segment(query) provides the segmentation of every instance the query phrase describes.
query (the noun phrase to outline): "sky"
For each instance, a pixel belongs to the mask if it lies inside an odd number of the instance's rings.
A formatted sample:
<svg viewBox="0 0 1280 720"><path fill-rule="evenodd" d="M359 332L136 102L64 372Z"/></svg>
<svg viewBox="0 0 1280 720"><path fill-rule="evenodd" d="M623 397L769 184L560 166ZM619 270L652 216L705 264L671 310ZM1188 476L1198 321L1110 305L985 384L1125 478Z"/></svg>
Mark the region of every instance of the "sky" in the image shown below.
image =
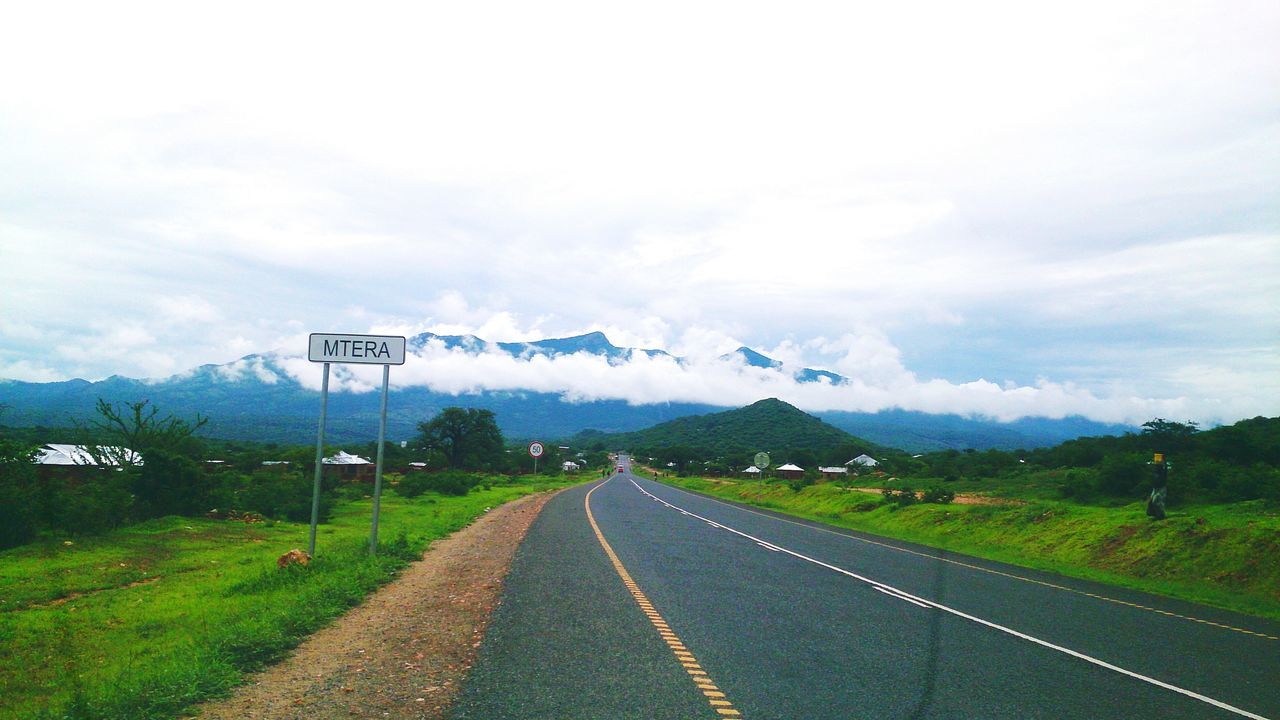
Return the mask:
<svg viewBox="0 0 1280 720"><path fill-rule="evenodd" d="M1280 3L1172 2L633 3L445 3L11 3L0 11L0 378L39 382L119 376L160 378L266 351L303 356L307 332L472 333L496 342L604 331L616 345L657 348L707 362L705 372L645 361L598 368L589 357L525 365L427 352L396 380L456 391L532 385L578 399L748 401L774 394L813 410L901 408L1000 417L1080 415L1135 424L1157 416L1213 424L1280 412ZM852 379L849 387L803 387L710 360L743 344L797 367L829 368ZM292 364L309 383L315 368Z"/></svg>

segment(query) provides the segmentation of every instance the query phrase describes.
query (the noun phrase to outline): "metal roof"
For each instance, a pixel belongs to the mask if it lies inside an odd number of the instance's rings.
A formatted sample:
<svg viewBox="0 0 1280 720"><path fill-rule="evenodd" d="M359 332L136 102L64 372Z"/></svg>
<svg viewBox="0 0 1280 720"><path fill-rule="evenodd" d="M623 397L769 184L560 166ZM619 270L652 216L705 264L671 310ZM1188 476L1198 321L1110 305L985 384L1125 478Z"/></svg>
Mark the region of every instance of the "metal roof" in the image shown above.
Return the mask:
<svg viewBox="0 0 1280 720"><path fill-rule="evenodd" d="M119 466L123 463L141 465L143 456L128 448L113 446L96 447L96 456L87 446L64 444L45 444L39 451L35 460L36 464L65 466L76 465L98 465L99 456L108 466Z"/></svg>
<svg viewBox="0 0 1280 720"><path fill-rule="evenodd" d="M346 453L345 451L340 451L334 455L323 459L323 464L330 465L355 465L370 464L370 461L359 456Z"/></svg>

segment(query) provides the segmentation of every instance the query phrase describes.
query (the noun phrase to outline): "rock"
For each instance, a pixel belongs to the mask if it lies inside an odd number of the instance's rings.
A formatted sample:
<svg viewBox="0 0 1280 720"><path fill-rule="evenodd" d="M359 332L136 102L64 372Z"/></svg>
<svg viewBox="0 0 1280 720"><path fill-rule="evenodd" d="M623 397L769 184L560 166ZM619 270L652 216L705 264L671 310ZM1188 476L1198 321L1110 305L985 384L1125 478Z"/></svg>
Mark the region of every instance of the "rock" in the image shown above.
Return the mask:
<svg viewBox="0 0 1280 720"><path fill-rule="evenodd" d="M278 568L284 568L294 564L308 565L311 559L309 554L296 548L289 551L278 558L277 562Z"/></svg>

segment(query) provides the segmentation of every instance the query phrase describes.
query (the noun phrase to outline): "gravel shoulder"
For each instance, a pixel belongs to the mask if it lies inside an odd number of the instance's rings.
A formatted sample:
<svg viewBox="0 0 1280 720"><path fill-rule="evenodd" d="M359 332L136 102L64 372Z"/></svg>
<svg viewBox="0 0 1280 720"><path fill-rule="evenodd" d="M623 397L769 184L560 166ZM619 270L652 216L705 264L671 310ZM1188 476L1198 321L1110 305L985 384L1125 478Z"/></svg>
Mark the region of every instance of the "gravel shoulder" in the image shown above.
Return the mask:
<svg viewBox="0 0 1280 720"><path fill-rule="evenodd" d="M456 696L463 677L474 662L483 632L501 595L503 582L516 551L531 524L554 493L539 493L499 506L459 532L434 543L424 557L357 607L304 642L286 660L252 677L230 697L201 705L191 717L213 720L252 718L442 718Z"/></svg>

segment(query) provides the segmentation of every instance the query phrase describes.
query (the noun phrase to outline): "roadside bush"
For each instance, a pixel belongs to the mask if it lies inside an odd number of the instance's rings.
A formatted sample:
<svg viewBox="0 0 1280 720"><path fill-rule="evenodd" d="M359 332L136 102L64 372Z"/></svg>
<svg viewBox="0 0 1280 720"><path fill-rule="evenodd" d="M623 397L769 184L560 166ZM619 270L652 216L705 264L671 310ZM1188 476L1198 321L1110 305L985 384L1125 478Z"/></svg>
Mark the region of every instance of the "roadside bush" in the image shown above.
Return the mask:
<svg viewBox="0 0 1280 720"><path fill-rule="evenodd" d="M394 486L395 492L402 497L411 498L418 497L430 489L430 477L428 473L424 472L410 472L402 477Z"/></svg>
<svg viewBox="0 0 1280 720"><path fill-rule="evenodd" d="M240 491L234 503L236 510L257 512L269 518L286 519L298 522L310 522L313 487L313 483L295 472L281 472L269 470L254 473L246 488ZM319 522L327 522L333 506L332 493L322 493L320 499Z"/></svg>
<svg viewBox="0 0 1280 720"><path fill-rule="evenodd" d="M1093 471L1079 469L1068 469L1056 486L1061 497L1071 499L1080 502L1087 502L1096 496L1096 483Z"/></svg>
<svg viewBox="0 0 1280 720"><path fill-rule="evenodd" d="M924 491L920 499L921 503L948 504L952 503L955 497L954 491L939 487L934 487Z"/></svg>
<svg viewBox="0 0 1280 720"><path fill-rule="evenodd" d="M1132 496L1140 493L1143 488L1151 484L1152 473L1143 456L1131 455L1109 455L1099 464L1097 478L1097 490L1102 494L1114 497Z"/></svg>
<svg viewBox="0 0 1280 720"><path fill-rule="evenodd" d="M806 487L811 486L814 482L813 478L805 476L805 477L791 479L787 481L788 485L792 491L797 492L801 491Z"/></svg>
<svg viewBox="0 0 1280 720"><path fill-rule="evenodd" d="M0 550L24 544L34 538L38 530L37 520L33 502L34 498L36 475L31 460L32 454L29 449L10 442L0 443Z"/></svg>
<svg viewBox="0 0 1280 720"><path fill-rule="evenodd" d="M404 477L396 487L396 492L404 497L416 497L428 491L436 492L443 495L464 496L480 482L478 477L458 471L445 471L436 473L419 472L410 474Z"/></svg>
<svg viewBox="0 0 1280 720"><path fill-rule="evenodd" d="M909 487L901 488L885 488L882 497L882 502L896 507L902 507L914 504L918 502L918 498L914 490Z"/></svg>
<svg viewBox="0 0 1280 720"><path fill-rule="evenodd" d="M38 484L35 496L36 511L41 525L57 534L67 533L76 535L98 533L128 524L133 520L134 499L131 490L133 479L124 471L107 470L89 474L85 479L52 478Z"/></svg>
<svg viewBox="0 0 1280 720"><path fill-rule="evenodd" d="M200 465L184 455L161 449L154 449L145 454L145 462L141 467L128 469L135 478L133 486L138 520L171 515L195 515L208 511L210 504L212 484Z"/></svg>

